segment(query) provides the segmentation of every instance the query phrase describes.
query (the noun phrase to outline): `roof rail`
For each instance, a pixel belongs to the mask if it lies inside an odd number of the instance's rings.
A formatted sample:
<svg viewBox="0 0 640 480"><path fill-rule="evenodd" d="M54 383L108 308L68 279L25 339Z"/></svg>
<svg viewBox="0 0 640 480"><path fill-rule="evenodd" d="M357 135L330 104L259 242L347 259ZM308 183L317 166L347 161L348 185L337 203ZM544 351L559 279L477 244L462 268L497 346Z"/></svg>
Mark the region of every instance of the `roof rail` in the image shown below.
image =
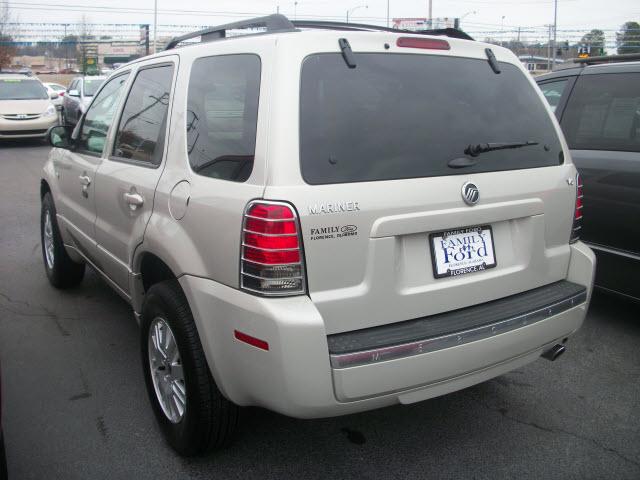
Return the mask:
<svg viewBox="0 0 640 480"><path fill-rule="evenodd" d="M452 28L437 29L413 31L367 24L352 23L325 21L319 21L295 20L291 22L294 27L316 29L340 30L345 31L380 31L396 33L419 34L445 36L468 40L475 40L463 31L458 29Z"/></svg>
<svg viewBox="0 0 640 480"><path fill-rule="evenodd" d="M206 42L224 38L227 36L227 31L234 30L263 28L267 31L258 33L272 33L279 32L294 31L295 27L284 15L278 14L272 15L245 20L208 28L172 38L164 50L169 50L174 48L184 41L200 37L202 42Z"/></svg>
<svg viewBox="0 0 640 480"><path fill-rule="evenodd" d="M583 58L574 58L572 62L585 65L591 65L618 62L635 61L640 60L640 53L632 53L630 54L624 54L605 56L598 56Z"/></svg>

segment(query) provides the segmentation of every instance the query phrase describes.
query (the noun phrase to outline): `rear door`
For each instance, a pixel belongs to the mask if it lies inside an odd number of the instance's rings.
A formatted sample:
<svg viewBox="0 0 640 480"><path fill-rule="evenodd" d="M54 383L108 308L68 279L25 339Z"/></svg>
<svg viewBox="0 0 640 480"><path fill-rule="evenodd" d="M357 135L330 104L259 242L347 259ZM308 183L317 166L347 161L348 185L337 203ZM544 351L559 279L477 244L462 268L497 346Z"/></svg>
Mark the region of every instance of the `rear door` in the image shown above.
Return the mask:
<svg viewBox="0 0 640 480"><path fill-rule="evenodd" d="M562 117L562 126L574 160L584 182L584 213L581 237L585 241L622 252L629 252L640 256L640 163L640 72L612 73L584 74L579 77Z"/></svg>
<svg viewBox="0 0 640 480"><path fill-rule="evenodd" d="M97 95L96 100L88 111L77 133L76 147L63 153L54 160L54 165L60 186L61 196L58 211L63 216L66 227L78 248L93 261L95 261L95 230L94 225L96 213L95 188L97 167L102 162L109 130L124 89L128 76L128 72L112 78Z"/></svg>
<svg viewBox="0 0 640 480"><path fill-rule="evenodd" d="M137 70L126 99L118 122L110 155L101 165L97 173L96 196L96 236L100 261L106 274L125 292L129 291L128 278L133 251L142 240L146 225L152 213L156 186L161 175L169 120L168 116L172 87L177 69L177 57L166 57L160 61L144 64Z"/></svg>
<svg viewBox="0 0 640 480"><path fill-rule="evenodd" d="M416 49L399 49L394 47L368 46L367 53L358 53L358 41L352 40L356 66L350 69L341 53L312 54L303 59L300 82L299 166L303 183L295 186L268 185L265 198L292 201L300 214L310 296L323 316L328 334L402 321L486 302L560 280L566 276L569 258L569 240L576 187L568 184L576 172L565 157L558 129L542 97L526 73L512 63L500 62L500 75L492 69L482 48L449 39L451 50L442 54L425 54ZM522 146L479 153L483 146L512 143ZM458 48L466 58L454 56Z"/></svg>

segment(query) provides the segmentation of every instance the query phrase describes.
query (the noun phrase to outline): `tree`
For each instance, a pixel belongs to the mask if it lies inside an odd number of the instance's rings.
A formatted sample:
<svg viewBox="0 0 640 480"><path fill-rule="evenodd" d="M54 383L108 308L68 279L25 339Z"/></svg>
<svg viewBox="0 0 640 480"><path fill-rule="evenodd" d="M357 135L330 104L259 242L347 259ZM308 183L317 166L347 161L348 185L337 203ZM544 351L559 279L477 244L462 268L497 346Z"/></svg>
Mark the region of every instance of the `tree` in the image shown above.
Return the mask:
<svg viewBox="0 0 640 480"><path fill-rule="evenodd" d="M13 44L13 38L10 31L12 17L12 13L8 2L1 5L0 8L0 70L4 67L11 65L13 57L15 54L15 48Z"/></svg>
<svg viewBox="0 0 640 480"><path fill-rule="evenodd" d="M640 53L640 24L634 21L630 21L622 25L620 32L616 33L617 54Z"/></svg>
<svg viewBox="0 0 640 480"><path fill-rule="evenodd" d="M605 47L605 35L603 31L599 29L593 29L584 35L583 36L580 43L583 45L590 46L591 48L591 55L593 56L606 54Z"/></svg>

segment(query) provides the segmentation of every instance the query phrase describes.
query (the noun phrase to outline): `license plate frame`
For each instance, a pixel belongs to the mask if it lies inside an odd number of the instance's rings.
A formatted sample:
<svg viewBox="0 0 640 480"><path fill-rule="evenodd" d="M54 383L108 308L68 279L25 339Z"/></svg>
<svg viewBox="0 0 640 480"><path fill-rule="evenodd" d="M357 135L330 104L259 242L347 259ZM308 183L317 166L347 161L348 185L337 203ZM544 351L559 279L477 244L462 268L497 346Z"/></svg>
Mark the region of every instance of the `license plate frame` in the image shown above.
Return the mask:
<svg viewBox="0 0 640 480"><path fill-rule="evenodd" d="M497 260L495 244L491 225L481 225L479 226L462 227L449 230L431 233L429 236L429 246L434 278L438 279L442 278L459 277L471 273L475 273L488 270L497 266ZM444 272L438 260L446 259L442 245L435 244L440 241L453 237L456 239L470 234L480 235L481 240L485 240L481 245L487 248L486 238L489 238L491 252L487 251L487 262L472 262L468 260L466 265L455 267L451 270L447 269ZM479 242L471 245L480 245ZM459 250L453 253L460 253ZM443 254L438 255L439 251Z"/></svg>

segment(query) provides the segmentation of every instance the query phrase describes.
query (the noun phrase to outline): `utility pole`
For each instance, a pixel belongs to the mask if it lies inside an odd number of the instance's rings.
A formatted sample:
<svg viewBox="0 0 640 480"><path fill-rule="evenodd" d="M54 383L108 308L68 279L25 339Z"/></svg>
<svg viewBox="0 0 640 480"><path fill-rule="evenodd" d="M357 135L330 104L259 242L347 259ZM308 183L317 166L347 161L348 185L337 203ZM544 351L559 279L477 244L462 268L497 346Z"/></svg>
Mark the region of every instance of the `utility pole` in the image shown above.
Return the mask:
<svg viewBox="0 0 640 480"><path fill-rule="evenodd" d="M547 25L548 29L548 36L547 57L547 70L551 70L551 50L550 52L551 46L551 31L552 25Z"/></svg>
<svg viewBox="0 0 640 480"><path fill-rule="evenodd" d="M552 55L553 53L552 62L552 69L555 68L556 63L557 45L557 35L556 37L557 29L557 0L554 0L554 14L553 37L553 50Z"/></svg>
<svg viewBox="0 0 640 480"><path fill-rule="evenodd" d="M153 54L157 53L157 0L154 0L154 21L153 42Z"/></svg>
<svg viewBox="0 0 640 480"><path fill-rule="evenodd" d="M432 8L432 0L428 0L428 19L429 29L433 29L433 25Z"/></svg>
<svg viewBox="0 0 640 480"><path fill-rule="evenodd" d="M520 40L521 27L518 27L517 34L517 41L519 44Z"/></svg>

